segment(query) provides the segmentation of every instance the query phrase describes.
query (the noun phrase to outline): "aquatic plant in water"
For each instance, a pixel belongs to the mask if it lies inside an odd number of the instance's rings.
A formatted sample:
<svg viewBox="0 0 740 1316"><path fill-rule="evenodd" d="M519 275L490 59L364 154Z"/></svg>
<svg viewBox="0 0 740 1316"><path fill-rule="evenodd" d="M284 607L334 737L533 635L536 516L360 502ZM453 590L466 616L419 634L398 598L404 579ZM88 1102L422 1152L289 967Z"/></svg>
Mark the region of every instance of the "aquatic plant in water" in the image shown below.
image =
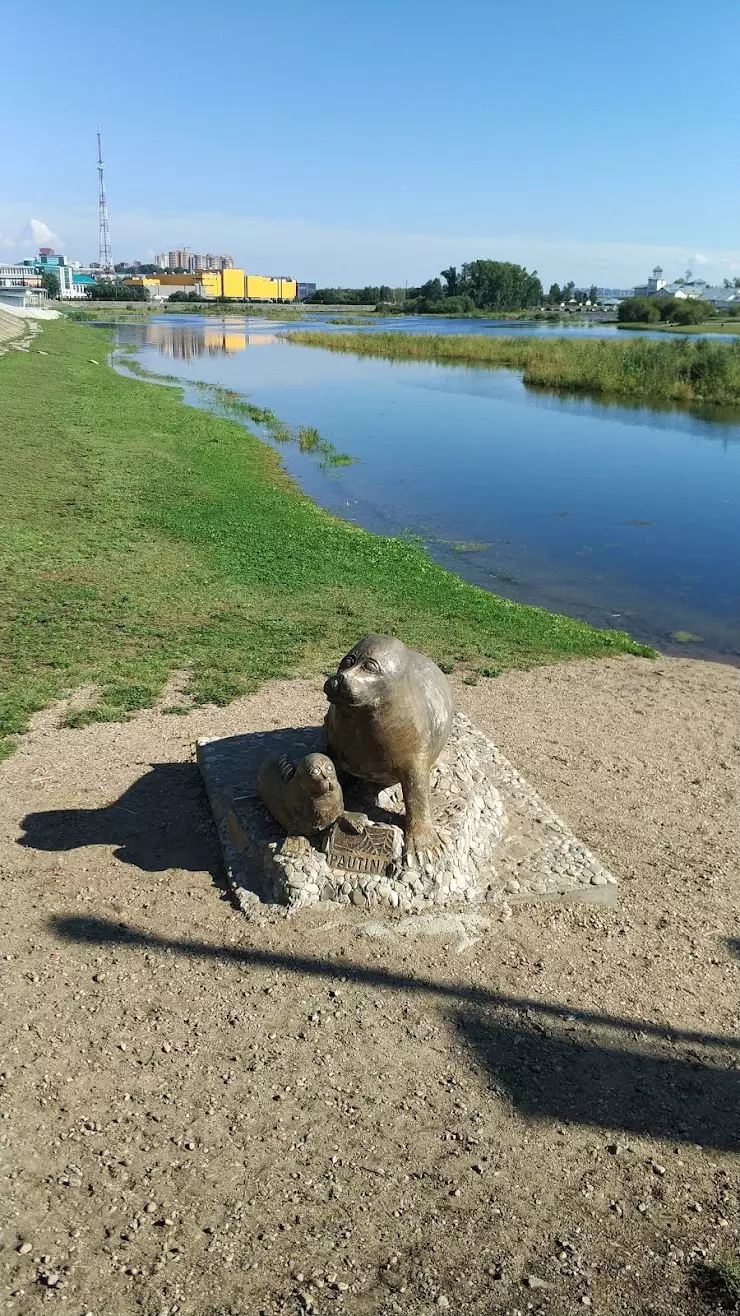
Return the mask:
<svg viewBox="0 0 740 1316"><path fill-rule="evenodd" d="M519 369L526 384L578 392L731 405L740 403L740 336L729 342L685 338L656 340L638 337L627 340L604 339L515 337L491 335L419 335L396 332L335 334L311 330L283 335L290 343L395 360L421 360Z"/></svg>

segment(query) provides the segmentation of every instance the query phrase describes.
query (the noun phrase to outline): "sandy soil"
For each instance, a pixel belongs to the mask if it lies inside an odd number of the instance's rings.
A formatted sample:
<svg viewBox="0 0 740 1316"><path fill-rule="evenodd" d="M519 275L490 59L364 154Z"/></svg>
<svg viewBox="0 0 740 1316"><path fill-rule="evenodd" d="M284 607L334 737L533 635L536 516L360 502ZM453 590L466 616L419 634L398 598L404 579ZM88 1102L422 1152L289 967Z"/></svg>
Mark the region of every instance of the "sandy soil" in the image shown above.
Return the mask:
<svg viewBox="0 0 740 1316"><path fill-rule="evenodd" d="M279 683L229 707L176 716L157 709L126 723L64 732L48 712L1 771L0 870L0 1305L25 1314L61 1304L70 1313L223 1316L303 1312L421 1313L698 1313L716 1309L703 1264L739 1249L740 1063L738 865L739 671L685 660L625 658L516 673L457 690L459 701L621 880L619 910L533 905L467 931L455 919L390 921L391 937L369 937L363 915L324 909L290 919L266 909L248 921L224 896L212 827L192 758L195 737L318 720L324 711L318 683Z"/></svg>

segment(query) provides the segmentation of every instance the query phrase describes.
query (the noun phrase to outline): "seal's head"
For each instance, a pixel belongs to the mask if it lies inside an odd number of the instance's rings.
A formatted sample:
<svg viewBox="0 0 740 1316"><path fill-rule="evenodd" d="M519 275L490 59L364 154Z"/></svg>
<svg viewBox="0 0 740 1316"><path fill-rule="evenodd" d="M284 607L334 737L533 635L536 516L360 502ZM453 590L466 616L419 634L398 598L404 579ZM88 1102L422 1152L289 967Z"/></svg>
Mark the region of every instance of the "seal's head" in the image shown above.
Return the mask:
<svg viewBox="0 0 740 1316"><path fill-rule="evenodd" d="M298 765L297 771L305 782L311 795L318 796L326 794L337 787L337 777L334 765L327 755L319 753L313 753L304 757Z"/></svg>
<svg viewBox="0 0 740 1316"><path fill-rule="evenodd" d="M335 675L329 678L324 685L324 692L331 703L349 707L373 707L379 704L390 687L404 672L407 662L407 650L403 643L395 638L379 635L369 635L362 638L342 659Z"/></svg>

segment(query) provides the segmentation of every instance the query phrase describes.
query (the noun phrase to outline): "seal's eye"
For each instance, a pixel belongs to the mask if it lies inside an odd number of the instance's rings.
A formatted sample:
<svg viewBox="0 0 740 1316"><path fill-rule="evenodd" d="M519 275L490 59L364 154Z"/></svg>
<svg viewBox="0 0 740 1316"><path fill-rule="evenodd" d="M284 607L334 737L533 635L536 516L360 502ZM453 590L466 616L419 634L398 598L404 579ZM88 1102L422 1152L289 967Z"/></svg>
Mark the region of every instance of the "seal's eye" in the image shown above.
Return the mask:
<svg viewBox="0 0 740 1316"><path fill-rule="evenodd" d="M380 667L376 660L369 658L365 660L363 665L368 671L375 672L380 672Z"/></svg>
<svg viewBox="0 0 740 1316"><path fill-rule="evenodd" d="M354 654L350 653L343 659L340 665L341 668L346 668L351 667L355 665L357 660L356 656Z"/></svg>

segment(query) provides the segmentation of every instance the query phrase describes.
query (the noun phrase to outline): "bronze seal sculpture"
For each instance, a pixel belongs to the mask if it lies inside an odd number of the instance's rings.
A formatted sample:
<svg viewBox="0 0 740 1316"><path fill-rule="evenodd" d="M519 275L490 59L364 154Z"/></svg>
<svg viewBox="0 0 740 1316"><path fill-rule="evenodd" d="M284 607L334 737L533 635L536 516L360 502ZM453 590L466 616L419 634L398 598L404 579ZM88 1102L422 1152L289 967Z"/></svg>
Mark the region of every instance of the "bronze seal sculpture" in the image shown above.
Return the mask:
<svg viewBox="0 0 740 1316"><path fill-rule="evenodd" d="M364 636L341 661L336 674L328 679L323 688L331 704L324 722L328 750L340 770L383 787L401 783L405 808L405 835L404 858L407 865L422 865L438 850L439 841L432 818L430 772L452 732L453 700L450 684L439 668L426 656L407 648L399 639L380 635Z"/></svg>
<svg viewBox="0 0 740 1316"><path fill-rule="evenodd" d="M333 762L325 754L313 753L306 756L296 764L286 757L271 756L265 759L259 769L257 784L260 796L272 816L289 835L309 836L330 827L343 812L343 796Z"/></svg>

